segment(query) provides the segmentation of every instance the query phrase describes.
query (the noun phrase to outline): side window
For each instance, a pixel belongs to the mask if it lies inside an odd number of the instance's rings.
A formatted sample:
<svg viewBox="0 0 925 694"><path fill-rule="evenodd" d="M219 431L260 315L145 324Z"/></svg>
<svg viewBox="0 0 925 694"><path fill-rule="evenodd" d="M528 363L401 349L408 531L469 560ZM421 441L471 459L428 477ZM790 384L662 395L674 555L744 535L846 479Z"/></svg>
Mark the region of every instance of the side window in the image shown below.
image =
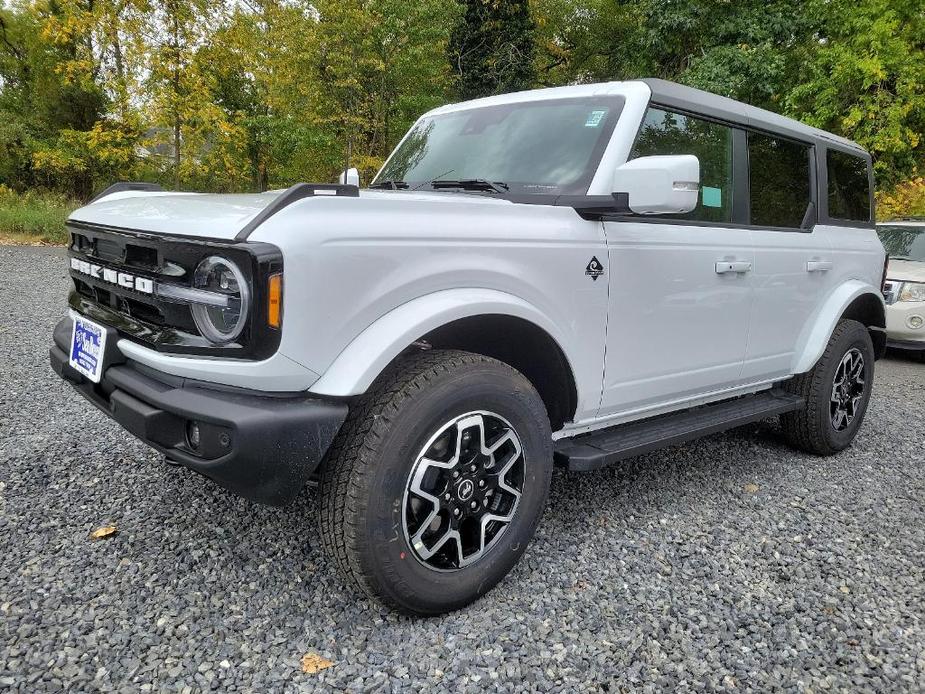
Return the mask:
<svg viewBox="0 0 925 694"><path fill-rule="evenodd" d="M700 199L696 210L680 218L702 221L727 222L732 220L733 129L716 123L651 107L647 112L630 158L637 158L642 156L692 154L698 157L700 163L701 181Z"/></svg>
<svg viewBox="0 0 925 694"><path fill-rule="evenodd" d="M758 226L800 228L811 199L810 186L810 146L768 136L749 132L748 137L751 224Z"/></svg>
<svg viewBox="0 0 925 694"><path fill-rule="evenodd" d="M827 151L828 196L828 212L830 218L842 220L866 222L871 222L870 194L867 161L862 158L831 149Z"/></svg>

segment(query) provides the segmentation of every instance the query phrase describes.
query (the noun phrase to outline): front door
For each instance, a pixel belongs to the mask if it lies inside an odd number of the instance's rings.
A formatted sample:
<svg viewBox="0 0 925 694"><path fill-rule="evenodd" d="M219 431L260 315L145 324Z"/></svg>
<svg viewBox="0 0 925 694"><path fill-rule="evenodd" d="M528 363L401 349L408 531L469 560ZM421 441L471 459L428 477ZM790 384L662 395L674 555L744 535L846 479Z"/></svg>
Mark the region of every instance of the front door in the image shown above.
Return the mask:
<svg viewBox="0 0 925 694"><path fill-rule="evenodd" d="M752 272L755 260L749 229L733 226L733 154L741 139L729 126L650 106L631 156L695 154L701 163L701 193L697 209L677 219L631 217L605 222L610 287L604 381L600 417L623 415L633 417L736 387L741 384L752 298Z"/></svg>
<svg viewBox="0 0 925 694"><path fill-rule="evenodd" d="M635 412L735 386L740 382L745 351L752 296L751 268L755 263L748 230L641 222L607 222L606 229L611 282L604 387L600 416Z"/></svg>

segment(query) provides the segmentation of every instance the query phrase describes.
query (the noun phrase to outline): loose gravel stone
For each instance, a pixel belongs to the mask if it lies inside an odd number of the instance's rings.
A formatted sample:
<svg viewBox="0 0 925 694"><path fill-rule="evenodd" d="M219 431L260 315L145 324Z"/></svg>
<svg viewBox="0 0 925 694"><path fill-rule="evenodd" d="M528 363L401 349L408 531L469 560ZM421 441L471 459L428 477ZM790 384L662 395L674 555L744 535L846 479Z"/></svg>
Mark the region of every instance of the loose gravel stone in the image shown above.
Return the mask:
<svg viewBox="0 0 925 694"><path fill-rule="evenodd" d="M549 506L535 540L508 579L472 607L437 619L413 620L389 612L345 588L321 553L312 520L313 490L282 510L250 504L181 468L172 467L73 393L47 366L51 329L64 311L67 282L63 250L0 246L0 648L0 689L16 691L307 691L322 689L361 691L601 691L830 690L879 692L925 690L925 365L895 355L878 363L874 399L859 438L848 452L822 460L786 448L773 421L702 440L587 475L555 473ZM314 676L301 672L301 657L310 651L336 663ZM103 525L115 525L119 534L94 543L88 533Z"/></svg>

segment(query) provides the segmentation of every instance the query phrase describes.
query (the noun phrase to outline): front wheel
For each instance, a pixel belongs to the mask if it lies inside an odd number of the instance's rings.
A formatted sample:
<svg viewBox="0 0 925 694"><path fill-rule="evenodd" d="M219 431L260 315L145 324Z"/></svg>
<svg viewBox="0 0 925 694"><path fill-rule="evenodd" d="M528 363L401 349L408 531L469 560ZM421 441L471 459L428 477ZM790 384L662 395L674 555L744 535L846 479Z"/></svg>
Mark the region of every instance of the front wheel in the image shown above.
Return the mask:
<svg viewBox="0 0 925 694"><path fill-rule="evenodd" d="M552 467L551 431L545 406L528 380L508 365L480 355L450 351L430 351L399 361L354 405L321 470L318 516L323 543L345 576L364 592L405 612L430 616L462 607L485 593L506 575L522 555L537 526L548 492Z"/></svg>
<svg viewBox="0 0 925 694"><path fill-rule="evenodd" d="M855 320L842 320L836 327L822 356L811 371L794 377L785 387L789 391L802 396L806 401L805 409L781 415L781 425L786 438L796 448L819 455L831 455L848 447L854 439L863 421L872 391L875 355L871 338L865 326Z"/></svg>

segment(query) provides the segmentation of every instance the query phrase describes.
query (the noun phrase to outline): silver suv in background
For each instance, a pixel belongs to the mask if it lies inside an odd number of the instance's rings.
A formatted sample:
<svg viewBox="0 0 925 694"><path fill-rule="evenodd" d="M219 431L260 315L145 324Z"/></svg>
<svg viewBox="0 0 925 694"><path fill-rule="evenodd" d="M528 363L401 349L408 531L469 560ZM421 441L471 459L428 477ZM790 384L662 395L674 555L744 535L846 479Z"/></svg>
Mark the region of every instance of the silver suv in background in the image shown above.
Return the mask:
<svg viewBox="0 0 925 694"><path fill-rule="evenodd" d="M888 346L916 353L920 358L925 359L925 217L886 222L878 225L878 233L889 257L889 262L884 290L886 305L886 325Z"/></svg>

